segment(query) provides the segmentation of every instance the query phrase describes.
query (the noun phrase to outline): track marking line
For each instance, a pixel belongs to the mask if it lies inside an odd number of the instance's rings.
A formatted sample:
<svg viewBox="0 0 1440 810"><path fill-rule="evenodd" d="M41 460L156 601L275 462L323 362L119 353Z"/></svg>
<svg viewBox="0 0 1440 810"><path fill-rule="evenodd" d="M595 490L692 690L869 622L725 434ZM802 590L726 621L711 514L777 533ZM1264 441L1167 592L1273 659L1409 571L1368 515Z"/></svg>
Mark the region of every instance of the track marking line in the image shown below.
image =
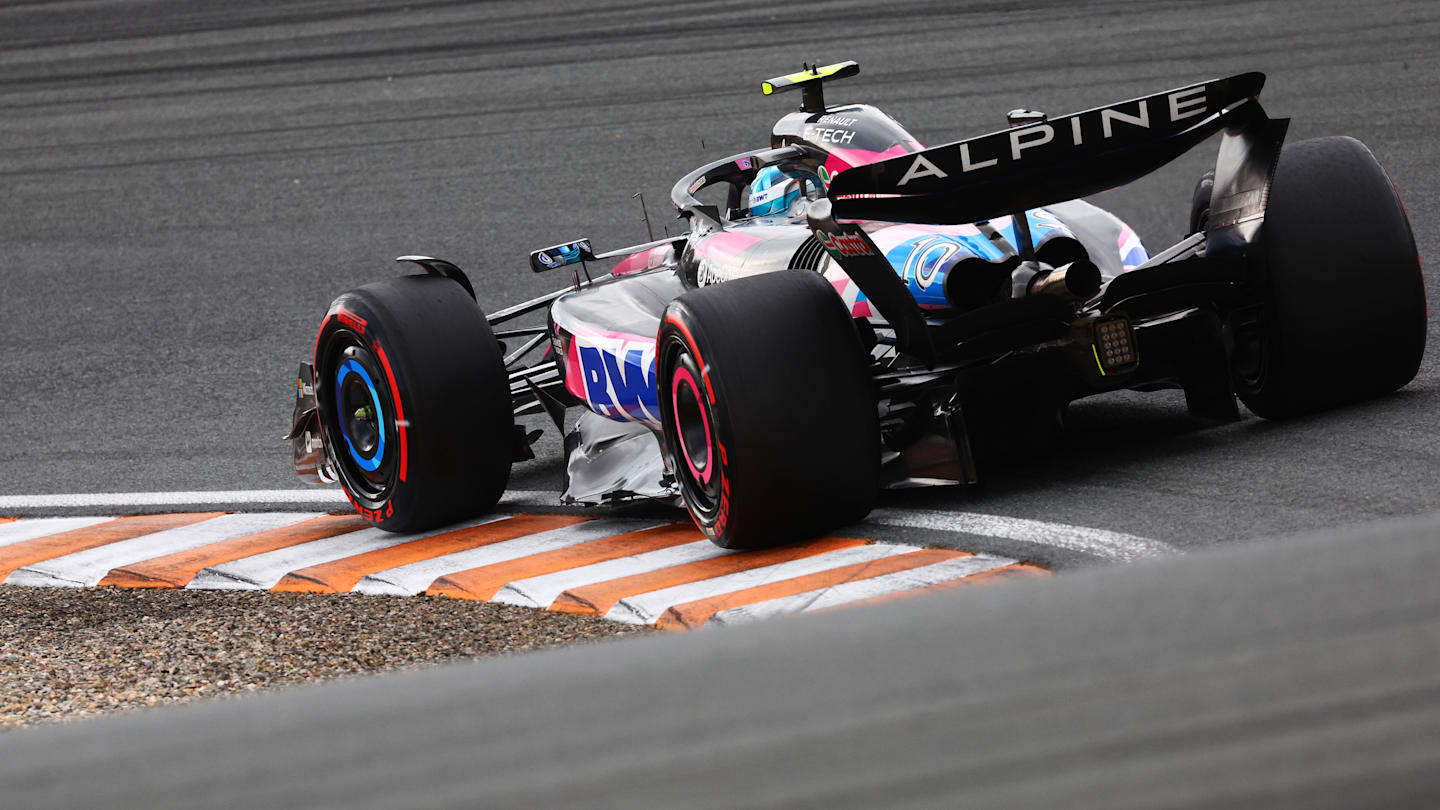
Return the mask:
<svg viewBox="0 0 1440 810"><path fill-rule="evenodd" d="M609 619L634 624L654 625L663 613L675 604L695 601L736 591L769 584L857 563L868 563L888 557L916 552L915 547L884 544L869 544L855 547L840 549L804 558L757 567L635 595L619 600L604 616Z"/></svg>
<svg viewBox="0 0 1440 810"><path fill-rule="evenodd" d="M811 541L802 546L791 546L743 552L730 552L716 557L619 578L567 590L554 600L550 609L564 612L605 615L621 600L631 596L746 570L813 556L842 549L869 544L865 539L827 537Z"/></svg>
<svg viewBox="0 0 1440 810"><path fill-rule="evenodd" d="M12 573L7 581L13 584L64 586L94 586L113 569L158 556L296 523L318 516L312 513L283 512L279 513L241 513L221 514L208 519L91 548L29 564Z"/></svg>
<svg viewBox="0 0 1440 810"><path fill-rule="evenodd" d="M131 588L185 588L202 569L274 550L366 528L369 524L357 515L323 515L292 525L214 543L141 561L113 569L99 584Z"/></svg>
<svg viewBox="0 0 1440 810"><path fill-rule="evenodd" d="M448 554L375 573L362 578L353 590L357 592L411 595L426 591L439 577L461 571L508 561L556 549L654 527L658 524L654 521L610 519L592 520L582 522L472 549Z"/></svg>
<svg viewBox="0 0 1440 810"><path fill-rule="evenodd" d="M666 609L655 623L661 629L688 630L701 628L717 612L752 603L810 592L857 580L862 580L960 557L973 556L969 553L942 549L915 549L910 552L838 567L685 602L679 602Z"/></svg>
<svg viewBox="0 0 1440 810"><path fill-rule="evenodd" d="M597 563L546 575L513 581L498 590L492 601L524 606L548 609L563 592L585 586L688 563L730 555L734 552L719 548L691 526L694 536L703 538L693 542Z"/></svg>
<svg viewBox="0 0 1440 810"><path fill-rule="evenodd" d="M751 623L765 619L826 609L913 588L962 578L1006 565L1015 561L986 555L971 555L931 564L926 566L866 579L859 580L719 611L707 623L712 626L731 626Z"/></svg>
<svg viewBox="0 0 1440 810"><path fill-rule="evenodd" d="M492 601L500 589L515 581L564 572L592 564L610 561L620 558L633 558L636 554L686 544L703 537L693 525L679 523L591 541L486 566L474 568L441 576L425 591L429 595Z"/></svg>
<svg viewBox="0 0 1440 810"><path fill-rule="evenodd" d="M78 493L0 496L0 510L29 509L54 509L157 506L186 507L217 507L263 504L292 504L316 508L343 507L348 511L350 507L342 489L317 487L302 489L212 491ZM559 491L511 490L502 497L499 505L555 505L559 503Z"/></svg>
<svg viewBox="0 0 1440 810"><path fill-rule="evenodd" d="M492 515L479 520L418 533L398 534L371 527L274 550L202 569L186 588L199 590L269 590L292 571L366 553L435 535L502 520L505 516Z"/></svg>
<svg viewBox="0 0 1440 810"><path fill-rule="evenodd" d="M334 593L350 591L365 576L444 555L584 522L590 518L571 515L533 515L511 517L469 528L451 531L292 571L283 576L271 590L281 592L303 592Z"/></svg>
<svg viewBox="0 0 1440 810"><path fill-rule="evenodd" d="M45 534L20 541L0 548L0 582L10 582L9 578L22 567L65 555L219 517L224 513L187 513L177 514L112 518L68 518L40 519L41 528L48 529ZM67 530L54 531L61 525L60 521L74 521L81 522ZM22 521L3 527L9 529L29 526L31 521Z"/></svg>
<svg viewBox="0 0 1440 810"><path fill-rule="evenodd" d="M1177 553L1174 547L1159 541L1119 532L1029 519L975 513L881 508L873 511L862 523L938 530L1009 539L1052 546L1108 559L1123 560Z"/></svg>

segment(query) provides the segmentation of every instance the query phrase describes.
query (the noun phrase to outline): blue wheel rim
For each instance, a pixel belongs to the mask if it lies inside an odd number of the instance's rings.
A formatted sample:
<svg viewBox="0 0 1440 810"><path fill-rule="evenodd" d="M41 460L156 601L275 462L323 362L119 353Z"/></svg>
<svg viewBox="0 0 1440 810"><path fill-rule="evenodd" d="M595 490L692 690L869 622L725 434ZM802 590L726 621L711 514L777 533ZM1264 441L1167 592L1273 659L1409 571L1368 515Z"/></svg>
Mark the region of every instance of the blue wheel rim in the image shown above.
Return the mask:
<svg viewBox="0 0 1440 810"><path fill-rule="evenodd" d="M359 468L368 472L378 469L384 457L385 447L385 417L378 392L371 377L364 367L352 359L346 359L338 366L336 374L336 412L343 414L343 394L346 378L353 373L365 384L369 394L371 405L375 410L378 438L373 453L369 456L363 455L356 447L346 427L346 420L342 417L340 421L341 433L351 457Z"/></svg>

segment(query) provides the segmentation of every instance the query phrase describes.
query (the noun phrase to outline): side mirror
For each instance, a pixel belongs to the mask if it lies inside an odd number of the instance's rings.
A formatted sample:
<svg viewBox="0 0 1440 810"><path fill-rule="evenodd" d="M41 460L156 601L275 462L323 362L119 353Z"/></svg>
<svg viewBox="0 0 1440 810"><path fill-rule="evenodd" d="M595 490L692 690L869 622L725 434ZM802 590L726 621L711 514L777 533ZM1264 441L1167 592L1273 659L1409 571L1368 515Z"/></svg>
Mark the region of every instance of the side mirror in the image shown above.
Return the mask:
<svg viewBox="0 0 1440 810"><path fill-rule="evenodd" d="M530 255L530 264L533 272L545 272L585 261L595 260L589 239L581 239L571 242L565 243L534 251Z"/></svg>

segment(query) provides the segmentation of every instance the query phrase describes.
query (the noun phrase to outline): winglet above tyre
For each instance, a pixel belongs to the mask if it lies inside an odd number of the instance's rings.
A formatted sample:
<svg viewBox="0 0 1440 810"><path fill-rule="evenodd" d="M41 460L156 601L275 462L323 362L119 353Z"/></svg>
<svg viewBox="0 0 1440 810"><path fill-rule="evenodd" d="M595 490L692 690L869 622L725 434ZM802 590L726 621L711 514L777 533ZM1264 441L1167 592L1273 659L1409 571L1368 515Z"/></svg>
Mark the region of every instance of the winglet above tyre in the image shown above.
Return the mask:
<svg viewBox="0 0 1440 810"><path fill-rule="evenodd" d="M419 265L429 273L446 277L455 281L461 285L473 300L478 300L473 287L467 276L457 265L441 259L417 255L408 255L395 258L396 262L410 262Z"/></svg>

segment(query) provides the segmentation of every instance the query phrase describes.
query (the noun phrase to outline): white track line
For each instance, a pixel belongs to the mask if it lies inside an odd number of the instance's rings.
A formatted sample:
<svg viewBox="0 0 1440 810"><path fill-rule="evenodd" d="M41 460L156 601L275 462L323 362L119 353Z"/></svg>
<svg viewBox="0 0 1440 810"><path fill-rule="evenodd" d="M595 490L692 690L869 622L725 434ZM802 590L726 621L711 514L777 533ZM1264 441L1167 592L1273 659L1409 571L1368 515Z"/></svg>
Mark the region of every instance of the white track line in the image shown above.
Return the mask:
<svg viewBox="0 0 1440 810"><path fill-rule="evenodd" d="M112 519L108 517L65 517L55 518L24 519L10 523L0 524L0 547L102 523Z"/></svg>
<svg viewBox="0 0 1440 810"><path fill-rule="evenodd" d="M40 586L94 586L113 569L168 554L289 525L317 517L316 513L286 512L282 513L252 513L223 515L180 527L144 535L35 563L18 569L5 580L6 584Z"/></svg>
<svg viewBox="0 0 1440 810"><path fill-rule="evenodd" d="M563 571L511 582L500 589L491 601L530 607L547 608L565 591L588 585L734 553L719 547L707 539L587 565Z"/></svg>
<svg viewBox="0 0 1440 810"><path fill-rule="evenodd" d="M928 529L1018 540L1081 552L1106 559L1125 560L1176 553L1176 549L1160 541L1112 531L1029 519L973 513L883 508L871 512L864 523Z"/></svg>
<svg viewBox="0 0 1440 810"><path fill-rule="evenodd" d="M397 534L372 527L277 549L206 568L199 572L186 588L197 590L262 590L272 588L287 574L293 571L342 559L443 533L496 521L508 516L492 515L485 518L417 533Z"/></svg>
<svg viewBox="0 0 1440 810"><path fill-rule="evenodd" d="M622 599L606 614L606 618L634 624L654 624L667 609L675 605L853 564L872 561L896 555L921 551L917 547L883 544L873 544L842 549L786 562L740 571L695 582L668 587Z"/></svg>
<svg viewBox="0 0 1440 810"><path fill-rule="evenodd" d="M205 507L232 504L294 504L320 508L348 504L344 493L338 488L316 488L310 489L96 493L0 496L0 510L46 508L88 508L150 506ZM559 492L548 491L515 490L506 493L500 504L527 504L558 505Z"/></svg>
<svg viewBox="0 0 1440 810"><path fill-rule="evenodd" d="M705 626L730 626L749 623L779 616L807 612L950 581L1013 564L1015 560L983 555L951 559L926 566L848 582L837 585L732 608L716 613Z"/></svg>
<svg viewBox="0 0 1440 810"><path fill-rule="evenodd" d="M512 560L577 544L666 525L662 522L633 520L602 520L589 521L449 554L371 574L362 578L352 590L358 593L412 595L424 591L437 579L444 575Z"/></svg>

